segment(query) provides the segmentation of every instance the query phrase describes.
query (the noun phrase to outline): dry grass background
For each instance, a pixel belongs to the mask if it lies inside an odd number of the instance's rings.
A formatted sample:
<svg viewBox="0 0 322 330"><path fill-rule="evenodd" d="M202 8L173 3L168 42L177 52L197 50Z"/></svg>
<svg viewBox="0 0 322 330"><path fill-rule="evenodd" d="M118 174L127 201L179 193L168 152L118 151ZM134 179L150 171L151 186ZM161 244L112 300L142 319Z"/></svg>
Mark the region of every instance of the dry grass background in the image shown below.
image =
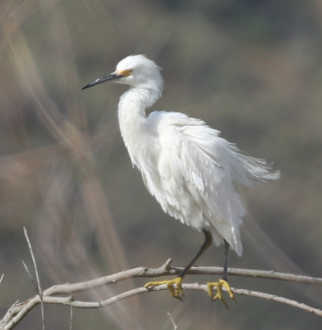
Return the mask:
<svg viewBox="0 0 322 330"><path fill-rule="evenodd" d="M14 0L0 2L0 274L6 274L0 286L0 310L2 315L15 300L23 300L35 294L20 260L31 263L21 227L26 226L31 236L44 288L53 284L86 280L137 266L158 267L170 256L176 265L184 265L201 243L202 235L170 219L146 191L138 172L132 168L118 131L116 111L118 99L125 88L111 84L86 91L79 90L84 84L114 70L116 63L128 54L143 53L162 66L166 84L164 96L153 108L180 111L205 120L212 126L222 131L222 135L250 155L270 159L283 174L279 182L259 186L250 192L242 192L249 209L242 232L245 249L241 259L231 253L230 267L271 269L321 277L322 261L321 185L322 99L321 25L322 7L319 1L270 1L202 1L197 3L174 1L102 1ZM321 321L317 316L268 302L238 297L239 304L228 310L199 293L188 293L184 304L162 293L138 297L98 311L74 311L74 329L172 329L168 310L181 329L317 329ZM231 278L233 286L265 291L300 300L321 308L321 290L280 283ZM69 329L69 309L62 307L46 306L47 329ZM141 279L86 294L83 299L99 300L144 283ZM205 265L222 265L223 250L212 247L199 262ZM16 329L35 329L41 327L40 310L30 314ZM207 281L207 278L186 277L190 281Z"/></svg>

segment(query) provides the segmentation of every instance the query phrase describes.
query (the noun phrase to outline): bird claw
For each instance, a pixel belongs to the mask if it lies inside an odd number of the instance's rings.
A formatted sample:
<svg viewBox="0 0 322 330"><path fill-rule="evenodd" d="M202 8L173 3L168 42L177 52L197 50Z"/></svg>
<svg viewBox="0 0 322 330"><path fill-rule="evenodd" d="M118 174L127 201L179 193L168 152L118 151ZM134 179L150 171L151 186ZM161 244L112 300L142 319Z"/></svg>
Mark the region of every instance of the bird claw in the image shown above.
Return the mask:
<svg viewBox="0 0 322 330"><path fill-rule="evenodd" d="M178 277L172 280L159 281L155 282L149 282L143 286L148 289L150 288L148 287L153 287L161 285L166 284L170 292L172 297L181 300L179 301L183 301L184 294L182 286L182 278L180 277Z"/></svg>
<svg viewBox="0 0 322 330"><path fill-rule="evenodd" d="M219 301L220 299L225 306L225 307L229 309L228 305L222 296L222 287L225 287L231 299L235 301L237 304L237 300L235 298L230 286L227 281L221 279L217 282L211 282L207 283L208 289L208 293L212 300L214 301L219 299ZM216 287L217 289L217 293L215 296L213 292L213 287Z"/></svg>

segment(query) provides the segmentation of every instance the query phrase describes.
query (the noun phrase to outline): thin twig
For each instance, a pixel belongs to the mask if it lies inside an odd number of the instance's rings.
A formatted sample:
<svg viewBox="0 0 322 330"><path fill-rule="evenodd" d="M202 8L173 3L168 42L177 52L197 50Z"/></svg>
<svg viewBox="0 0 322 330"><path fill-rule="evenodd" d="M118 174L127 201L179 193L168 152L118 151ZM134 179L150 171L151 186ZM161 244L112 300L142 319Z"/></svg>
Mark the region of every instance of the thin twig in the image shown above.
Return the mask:
<svg viewBox="0 0 322 330"><path fill-rule="evenodd" d="M0 279L0 283L1 283L4 277L4 275L3 273Z"/></svg>
<svg viewBox="0 0 322 330"><path fill-rule="evenodd" d="M42 297L42 293L40 281L36 260L34 256L34 255L31 243L30 242L27 231L25 227L23 227L25 236L27 241L32 259L36 276L38 287L37 293L38 293L41 299L41 303L42 321L42 326L43 330L45 330L45 321L44 310L44 306ZM24 263L25 267L27 266ZM30 273L29 274L30 276Z"/></svg>
<svg viewBox="0 0 322 330"><path fill-rule="evenodd" d="M36 275L36 277L38 285L39 292L42 292L40 283L40 279L39 277L37 265L34 255L33 251L28 235L27 231L25 227L23 227L25 236L29 247L30 252L33 262Z"/></svg>
<svg viewBox="0 0 322 330"><path fill-rule="evenodd" d="M27 266L23 260L22 259L22 263L26 271L29 276L31 281L34 286L35 290L42 300L42 296L41 293L40 293L38 288L32 277L30 272Z"/></svg>
<svg viewBox="0 0 322 330"><path fill-rule="evenodd" d="M170 313L171 312L167 312L167 314L169 317L172 324L173 324L174 330L178 329L178 327L175 323Z"/></svg>

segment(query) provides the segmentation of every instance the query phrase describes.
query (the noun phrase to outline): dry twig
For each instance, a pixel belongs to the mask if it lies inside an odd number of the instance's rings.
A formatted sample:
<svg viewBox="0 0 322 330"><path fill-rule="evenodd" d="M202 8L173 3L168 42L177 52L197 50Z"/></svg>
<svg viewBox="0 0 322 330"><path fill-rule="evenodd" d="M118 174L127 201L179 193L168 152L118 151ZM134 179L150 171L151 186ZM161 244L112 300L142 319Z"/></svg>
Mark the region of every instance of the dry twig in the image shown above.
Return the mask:
<svg viewBox="0 0 322 330"><path fill-rule="evenodd" d="M174 319L173 319L171 314L169 313L171 312L167 312L167 314L169 317L172 324L174 328L174 330L178 329L178 327L174 321Z"/></svg>
<svg viewBox="0 0 322 330"><path fill-rule="evenodd" d="M26 269L26 270L30 277L33 284L34 284L36 291L38 294L40 298L41 302L42 323L42 326L43 330L45 330L45 325L44 306L42 297L42 293L40 281L36 260L33 251L32 246L29 239L27 231L25 227L23 227L24 231L24 234L28 244L29 249L32 259L36 276L38 287L36 286L28 269L25 263L23 261L23 264Z"/></svg>

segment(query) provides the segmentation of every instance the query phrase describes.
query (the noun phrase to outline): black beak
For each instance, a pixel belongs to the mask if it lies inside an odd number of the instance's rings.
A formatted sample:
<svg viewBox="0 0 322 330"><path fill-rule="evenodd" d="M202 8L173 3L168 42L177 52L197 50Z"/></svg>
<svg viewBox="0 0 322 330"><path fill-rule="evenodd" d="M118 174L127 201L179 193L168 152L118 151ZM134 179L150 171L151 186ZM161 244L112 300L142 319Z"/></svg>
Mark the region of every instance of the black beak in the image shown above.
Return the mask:
<svg viewBox="0 0 322 330"><path fill-rule="evenodd" d="M122 75L116 74L117 73L112 73L104 77L96 79L96 80L86 85L81 90L89 88L102 83L120 78L122 78Z"/></svg>

